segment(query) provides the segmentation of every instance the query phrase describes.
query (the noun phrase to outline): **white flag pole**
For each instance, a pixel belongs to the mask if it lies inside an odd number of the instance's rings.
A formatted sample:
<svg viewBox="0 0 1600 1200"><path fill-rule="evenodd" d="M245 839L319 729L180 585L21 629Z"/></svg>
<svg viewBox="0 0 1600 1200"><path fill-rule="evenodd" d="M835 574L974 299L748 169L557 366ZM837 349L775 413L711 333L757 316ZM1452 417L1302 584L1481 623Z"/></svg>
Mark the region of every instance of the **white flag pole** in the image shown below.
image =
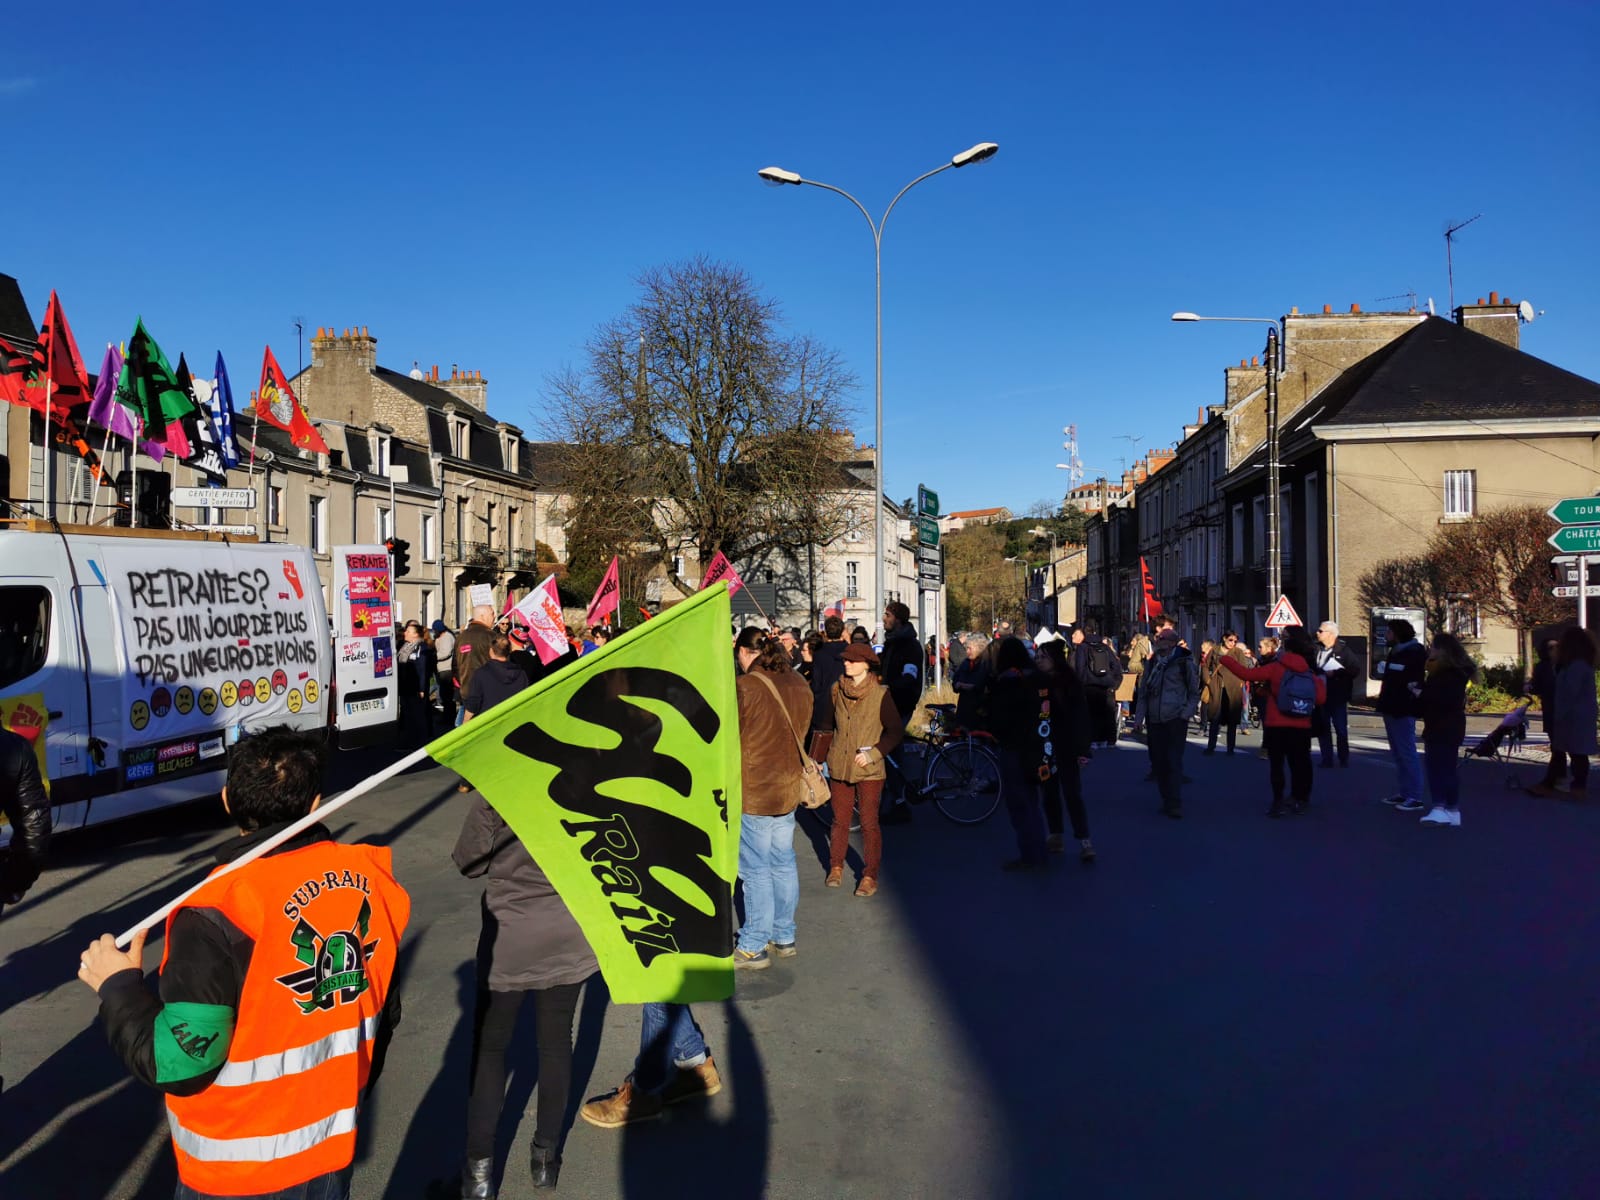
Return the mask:
<svg viewBox="0 0 1600 1200"><path fill-rule="evenodd" d="M313 811L257 845L237 859L224 865L218 870L118 936L116 943L119 948L127 948L135 934L164 922L170 914L207 883L221 875L232 872L263 856L311 826L324 820L354 799L366 794L428 757L428 750L425 746L414 751Z"/></svg>

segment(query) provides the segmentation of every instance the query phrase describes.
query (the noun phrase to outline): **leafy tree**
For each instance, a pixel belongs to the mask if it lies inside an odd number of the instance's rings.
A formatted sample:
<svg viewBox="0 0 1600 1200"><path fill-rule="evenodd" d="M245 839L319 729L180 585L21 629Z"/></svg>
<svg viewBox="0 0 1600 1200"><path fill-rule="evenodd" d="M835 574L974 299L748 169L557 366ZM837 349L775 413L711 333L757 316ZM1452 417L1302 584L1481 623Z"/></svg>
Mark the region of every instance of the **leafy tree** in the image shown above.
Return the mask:
<svg viewBox="0 0 1600 1200"><path fill-rule="evenodd" d="M612 552L650 558L652 568L684 552L704 562L718 551L747 562L799 552L843 533L850 485L838 465L845 396L855 383L835 353L807 337L782 332L776 302L761 296L743 270L702 258L648 270L639 280L641 296L624 314L600 327L588 342L586 363L553 379L544 433L567 447L564 469L571 500L567 530L574 562L608 561Z"/></svg>
<svg viewBox="0 0 1600 1200"><path fill-rule="evenodd" d="M1007 619L1019 624L1023 619L1023 591L1020 574L1015 565L1005 561L1007 541L1002 525L979 525L952 531L944 536L948 612L951 629L989 630L992 620Z"/></svg>

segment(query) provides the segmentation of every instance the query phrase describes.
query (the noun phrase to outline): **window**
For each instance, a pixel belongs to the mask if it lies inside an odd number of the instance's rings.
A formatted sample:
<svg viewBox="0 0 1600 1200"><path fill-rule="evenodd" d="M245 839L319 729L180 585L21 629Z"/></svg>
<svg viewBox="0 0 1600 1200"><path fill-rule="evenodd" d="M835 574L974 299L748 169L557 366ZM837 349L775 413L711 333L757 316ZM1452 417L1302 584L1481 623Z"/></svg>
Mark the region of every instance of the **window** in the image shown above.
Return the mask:
<svg viewBox="0 0 1600 1200"><path fill-rule="evenodd" d="M845 565L846 569L846 584L845 588L846 598L851 599L859 598L859 578L858 563L853 561L847 561Z"/></svg>
<svg viewBox="0 0 1600 1200"><path fill-rule="evenodd" d="M321 554L328 552L327 508L326 497L312 496L309 499L309 539L312 551Z"/></svg>
<svg viewBox="0 0 1600 1200"><path fill-rule="evenodd" d="M282 487L274 486L268 488L267 499L267 520L269 525L280 528L283 524L283 505L284 491Z"/></svg>
<svg viewBox="0 0 1600 1200"><path fill-rule="evenodd" d="M1444 472L1444 516L1448 518L1472 517L1475 511L1475 470L1453 470Z"/></svg>
<svg viewBox="0 0 1600 1200"><path fill-rule="evenodd" d="M73 504L91 504L96 500L95 492L99 484L95 477L79 463L71 471L70 499Z"/></svg>
<svg viewBox="0 0 1600 1200"><path fill-rule="evenodd" d="M436 526L436 516L432 513L422 513L420 520L419 540L421 544L420 549L422 561L435 561L437 557Z"/></svg>
<svg viewBox="0 0 1600 1200"><path fill-rule="evenodd" d="M685 566L685 557L681 555L674 555L672 559L672 572L673 576L680 579L684 578Z"/></svg>
<svg viewBox="0 0 1600 1200"><path fill-rule="evenodd" d="M29 677L45 665L50 645L51 596L47 589L36 586L2 586L0 590L0 687L5 687Z"/></svg>
<svg viewBox="0 0 1600 1200"><path fill-rule="evenodd" d="M486 508L486 544L492 548L495 544L496 525L495 527L496 507L495 503L487 503Z"/></svg>
<svg viewBox="0 0 1600 1200"><path fill-rule="evenodd" d="M420 594L418 618L425 627L429 626L436 615L433 611L433 592L429 589L421 589Z"/></svg>
<svg viewBox="0 0 1600 1200"><path fill-rule="evenodd" d="M1281 488L1279 499L1279 544L1281 560L1287 562L1293 562L1293 531L1291 494L1289 486Z"/></svg>
<svg viewBox="0 0 1600 1200"><path fill-rule="evenodd" d="M459 546L467 540L467 522L468 502L466 497L458 496L456 502L455 539Z"/></svg>
<svg viewBox="0 0 1600 1200"><path fill-rule="evenodd" d="M1477 603L1467 594L1453 594L1447 598L1445 616L1446 631L1458 638L1476 640L1481 639L1481 619Z"/></svg>
<svg viewBox="0 0 1600 1200"><path fill-rule="evenodd" d="M1231 516L1232 520L1230 566L1235 567L1241 567L1245 560L1245 532L1244 505L1240 503L1233 506Z"/></svg>
<svg viewBox="0 0 1600 1200"><path fill-rule="evenodd" d="M452 446L454 455L459 458L468 458L470 454L470 424L465 418L458 418L453 422L452 431Z"/></svg>
<svg viewBox="0 0 1600 1200"><path fill-rule="evenodd" d="M390 458L390 439L388 435L381 433L373 433L371 446L373 474L381 476L387 476L389 472Z"/></svg>
<svg viewBox="0 0 1600 1200"><path fill-rule="evenodd" d="M854 542L862 540L862 532L857 509L852 506L845 509L845 540Z"/></svg>
<svg viewBox="0 0 1600 1200"><path fill-rule="evenodd" d="M514 507L508 508L507 517L507 527L508 547L512 550L517 550L519 543L519 509Z"/></svg>
<svg viewBox="0 0 1600 1200"><path fill-rule="evenodd" d="M1252 522L1251 537L1252 559L1257 562L1264 562L1266 553L1266 533L1265 496L1256 496L1252 502Z"/></svg>
<svg viewBox="0 0 1600 1200"><path fill-rule="evenodd" d="M375 541L383 542L394 536L393 517L392 512L389 508L380 506L376 509L375 520Z"/></svg>

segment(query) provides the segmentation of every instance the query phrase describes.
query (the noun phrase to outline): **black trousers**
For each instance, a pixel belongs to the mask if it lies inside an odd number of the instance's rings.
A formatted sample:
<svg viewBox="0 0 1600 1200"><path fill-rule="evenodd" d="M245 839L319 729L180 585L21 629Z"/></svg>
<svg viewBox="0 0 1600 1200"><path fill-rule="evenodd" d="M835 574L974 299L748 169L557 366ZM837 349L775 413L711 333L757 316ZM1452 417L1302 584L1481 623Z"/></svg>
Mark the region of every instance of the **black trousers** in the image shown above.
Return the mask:
<svg viewBox="0 0 1600 1200"><path fill-rule="evenodd" d="M1220 730L1226 728L1226 746L1229 753L1235 751L1238 726L1242 712L1242 703L1234 703L1224 692L1217 714L1208 721L1208 751L1215 751Z"/></svg>
<svg viewBox="0 0 1600 1200"><path fill-rule="evenodd" d="M475 1038L467 1119L466 1157L479 1159L494 1157L495 1138L506 1091L506 1057L526 991L479 991L475 1021ZM559 1145L571 1087L573 1021L582 983L533 990L537 1025L538 1066L535 1141L548 1148Z"/></svg>
<svg viewBox="0 0 1600 1200"><path fill-rule="evenodd" d="M1286 762L1291 799L1298 806L1309 802L1314 775L1311 758L1311 730L1268 725L1264 730L1264 741L1269 760L1273 808L1281 808L1284 795Z"/></svg>
<svg viewBox="0 0 1600 1200"><path fill-rule="evenodd" d="M457 693L454 672L441 672L437 674L437 690L442 709L444 730L448 731L455 727L455 716L457 705Z"/></svg>
<svg viewBox="0 0 1600 1200"><path fill-rule="evenodd" d="M1063 833L1063 802L1070 819L1074 837L1080 841L1090 836L1082 789L1081 772L1077 759L1069 754L1062 760L1053 779L1042 786L1045 819L1050 834L1058 836Z"/></svg>

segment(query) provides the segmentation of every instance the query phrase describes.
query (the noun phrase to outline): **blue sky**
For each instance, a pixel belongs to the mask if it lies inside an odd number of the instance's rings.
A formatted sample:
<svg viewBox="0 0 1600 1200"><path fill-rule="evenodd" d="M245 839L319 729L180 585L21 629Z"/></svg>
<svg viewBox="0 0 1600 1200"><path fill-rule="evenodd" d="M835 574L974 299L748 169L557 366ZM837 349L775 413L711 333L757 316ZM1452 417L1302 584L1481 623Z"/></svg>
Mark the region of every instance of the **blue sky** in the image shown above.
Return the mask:
<svg viewBox="0 0 1600 1200"><path fill-rule="evenodd" d="M886 490L901 498L925 481L950 510L1060 498L1061 427L1075 422L1090 475L1178 436L1199 405L1221 400L1222 367L1262 348L1250 327L1171 325L1172 310L1275 317L1290 309L1403 307L1380 299L1414 290L1446 310L1445 223L1484 213L1456 244L1457 302L1498 291L1547 311L1524 335L1524 349L1590 378L1600 378L1600 98L1600 8L1587 3L1289 6L1230 5L622 4L601 7L511 4L87 5L26 7L0 74L0 114L14 147L0 270L18 277L37 316L56 287L88 359L142 317L172 358L225 352L237 387L257 374L264 341L294 370L294 324L370 327L384 365L482 369L494 413L530 428L548 376L579 359L589 332L629 304L641 269L701 254L740 265L783 306L789 326L838 347L859 377L857 436L871 441L873 346L872 243L864 220L842 199L813 188L765 188L754 172L773 164L849 189L877 214L904 183L980 140L1001 144L992 162L929 179L900 202L884 238ZM41 155L18 172L23 146Z"/></svg>

